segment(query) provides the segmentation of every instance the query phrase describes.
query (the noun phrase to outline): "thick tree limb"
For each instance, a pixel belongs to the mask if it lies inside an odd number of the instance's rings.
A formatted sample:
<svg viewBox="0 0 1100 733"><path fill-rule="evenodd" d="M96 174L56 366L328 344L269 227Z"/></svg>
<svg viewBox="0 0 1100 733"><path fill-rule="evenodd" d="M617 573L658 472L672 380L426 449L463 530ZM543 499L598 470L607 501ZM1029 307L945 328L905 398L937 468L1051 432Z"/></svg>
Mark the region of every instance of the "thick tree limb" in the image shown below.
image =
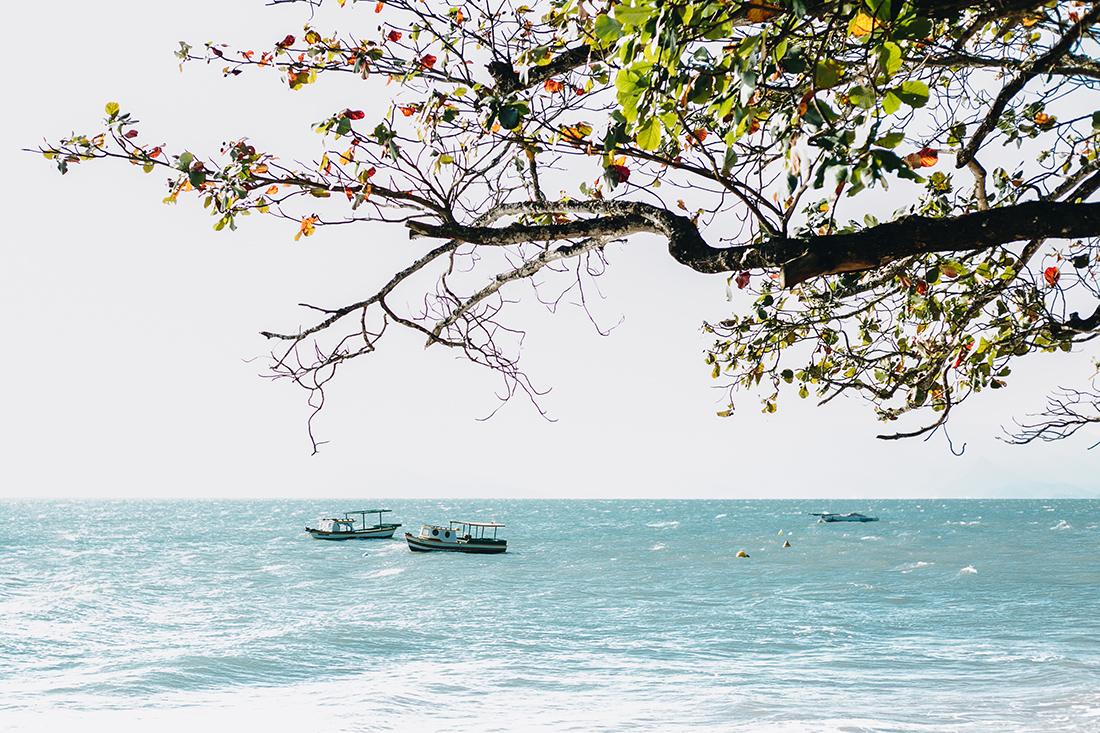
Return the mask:
<svg viewBox="0 0 1100 733"><path fill-rule="evenodd" d="M511 213L588 213L596 216L559 224L537 225L514 224L498 227L449 224L435 225L414 221L407 223L411 237L436 237L489 246L593 237L614 239L645 231L668 237L670 254L681 263L701 273L719 273L753 269L781 269L781 286L788 288L817 276L870 269L913 255L980 249L1026 240L1100 236L1100 205L1040 201L939 219L913 215L856 232L806 238L775 238L753 245L719 248L708 245L691 219L643 202L597 201L530 202L512 206Z"/></svg>

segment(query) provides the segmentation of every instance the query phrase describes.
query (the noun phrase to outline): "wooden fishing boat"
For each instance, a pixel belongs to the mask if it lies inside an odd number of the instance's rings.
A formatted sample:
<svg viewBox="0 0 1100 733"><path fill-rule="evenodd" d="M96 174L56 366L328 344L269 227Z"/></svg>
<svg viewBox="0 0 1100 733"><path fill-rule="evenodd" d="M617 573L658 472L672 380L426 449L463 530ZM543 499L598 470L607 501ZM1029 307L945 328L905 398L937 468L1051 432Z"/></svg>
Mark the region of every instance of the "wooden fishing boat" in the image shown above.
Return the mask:
<svg viewBox="0 0 1100 733"><path fill-rule="evenodd" d="M411 551L421 552L440 551L485 554L497 554L506 552L507 540L497 538L497 530L506 526L495 522L485 523L452 520L447 527L431 525L423 525L418 536L406 532L405 537ZM492 537L488 536L488 529L492 529Z"/></svg>
<svg viewBox="0 0 1100 733"><path fill-rule="evenodd" d="M392 511L388 509L372 509L346 512L343 519L331 518L320 519L317 528L306 527L306 531L315 539L333 540L392 538L396 529L403 525L396 523L382 523L382 514ZM378 523L367 527L366 514L378 514ZM355 515L360 517L361 526L356 527Z"/></svg>

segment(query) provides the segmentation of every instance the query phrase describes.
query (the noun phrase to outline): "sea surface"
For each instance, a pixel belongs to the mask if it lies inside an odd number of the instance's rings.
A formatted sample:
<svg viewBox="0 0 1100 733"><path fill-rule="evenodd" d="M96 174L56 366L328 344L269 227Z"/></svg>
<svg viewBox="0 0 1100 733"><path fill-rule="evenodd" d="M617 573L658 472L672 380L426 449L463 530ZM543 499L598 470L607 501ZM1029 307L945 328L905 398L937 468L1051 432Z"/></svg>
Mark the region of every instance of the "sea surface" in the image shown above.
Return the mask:
<svg viewBox="0 0 1100 733"><path fill-rule="evenodd" d="M0 730L228 731L1100 731L1100 500L831 501L337 500L242 501L7 501L0 505ZM451 519L503 522L509 552L494 556L410 552L400 533ZM302 529L322 516L382 504L404 525L394 540L313 541ZM876 524L819 524L809 511L873 513Z"/></svg>

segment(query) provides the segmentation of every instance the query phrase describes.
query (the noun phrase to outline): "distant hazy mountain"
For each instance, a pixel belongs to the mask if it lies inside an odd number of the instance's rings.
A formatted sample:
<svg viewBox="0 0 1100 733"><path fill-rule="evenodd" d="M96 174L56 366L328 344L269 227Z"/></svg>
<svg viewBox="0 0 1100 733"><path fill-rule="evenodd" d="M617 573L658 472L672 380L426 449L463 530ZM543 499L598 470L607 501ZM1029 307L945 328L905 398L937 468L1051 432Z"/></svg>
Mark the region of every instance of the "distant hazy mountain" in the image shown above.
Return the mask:
<svg viewBox="0 0 1100 733"><path fill-rule="evenodd" d="M982 459L962 474L934 490L931 495L937 498L1079 499L1100 499L1100 490L1063 482L1053 483L1042 482L1022 477L989 461ZM1096 477L1085 477L1086 483L1096 486Z"/></svg>

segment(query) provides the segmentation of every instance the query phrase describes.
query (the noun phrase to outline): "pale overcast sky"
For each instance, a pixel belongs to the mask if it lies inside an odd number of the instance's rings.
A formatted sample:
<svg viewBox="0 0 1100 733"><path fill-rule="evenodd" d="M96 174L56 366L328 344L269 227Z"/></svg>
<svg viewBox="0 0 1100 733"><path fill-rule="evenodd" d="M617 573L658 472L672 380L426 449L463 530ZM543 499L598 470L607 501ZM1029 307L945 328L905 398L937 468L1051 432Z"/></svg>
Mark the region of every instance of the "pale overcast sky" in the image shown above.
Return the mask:
<svg viewBox="0 0 1100 733"><path fill-rule="evenodd" d="M849 399L818 409L789 395L775 415L761 415L756 397L741 394L734 419L718 419L722 397L702 360L706 339L697 327L728 312L724 278L699 276L674 263L656 238L609 248L610 267L595 314L603 327L625 320L609 337L601 337L578 308L551 315L529 306L523 366L539 386L554 388L542 403L556 422L548 422L520 398L486 422L477 421L494 409L498 378L414 339L392 339L380 353L343 369L315 426L327 446L311 457L304 391L260 378L269 347L259 330L290 331L310 319L297 302L337 305L372 291L395 270L393 252L371 253L380 241L399 248L408 240L402 227L330 228L295 244L293 223L250 217L236 233L212 231L214 220L192 200L165 207L164 177L117 164L75 165L64 178L43 157L19 151L72 131L96 132L106 103L114 100L141 120L142 140L213 156L222 141L248 136L258 146L304 161L319 156L321 141L308 127L340 107L369 108L384 87L331 79L294 94L271 73L223 79L218 68L191 64L180 74L173 53L181 40L260 48L301 29L309 10L301 5L266 7L258 0L172 4L109 0L92 5L67 0L46 4L20 3L8 9L10 44L2 148L4 363L0 497L565 497L772 498L835 497L895 498L994 494L1028 487L1037 494L1079 491L1099 495L1097 433L1052 445L1010 447L996 440L1000 425L1041 407L1045 385L1083 383L1091 371L1086 357L1041 356L1020 363L1010 388L973 397L951 422L951 437L966 453L954 458L942 437L884 444L873 437L883 429L866 406ZM378 21L365 4L342 11L333 3L314 24L327 33L340 25L368 37Z"/></svg>

